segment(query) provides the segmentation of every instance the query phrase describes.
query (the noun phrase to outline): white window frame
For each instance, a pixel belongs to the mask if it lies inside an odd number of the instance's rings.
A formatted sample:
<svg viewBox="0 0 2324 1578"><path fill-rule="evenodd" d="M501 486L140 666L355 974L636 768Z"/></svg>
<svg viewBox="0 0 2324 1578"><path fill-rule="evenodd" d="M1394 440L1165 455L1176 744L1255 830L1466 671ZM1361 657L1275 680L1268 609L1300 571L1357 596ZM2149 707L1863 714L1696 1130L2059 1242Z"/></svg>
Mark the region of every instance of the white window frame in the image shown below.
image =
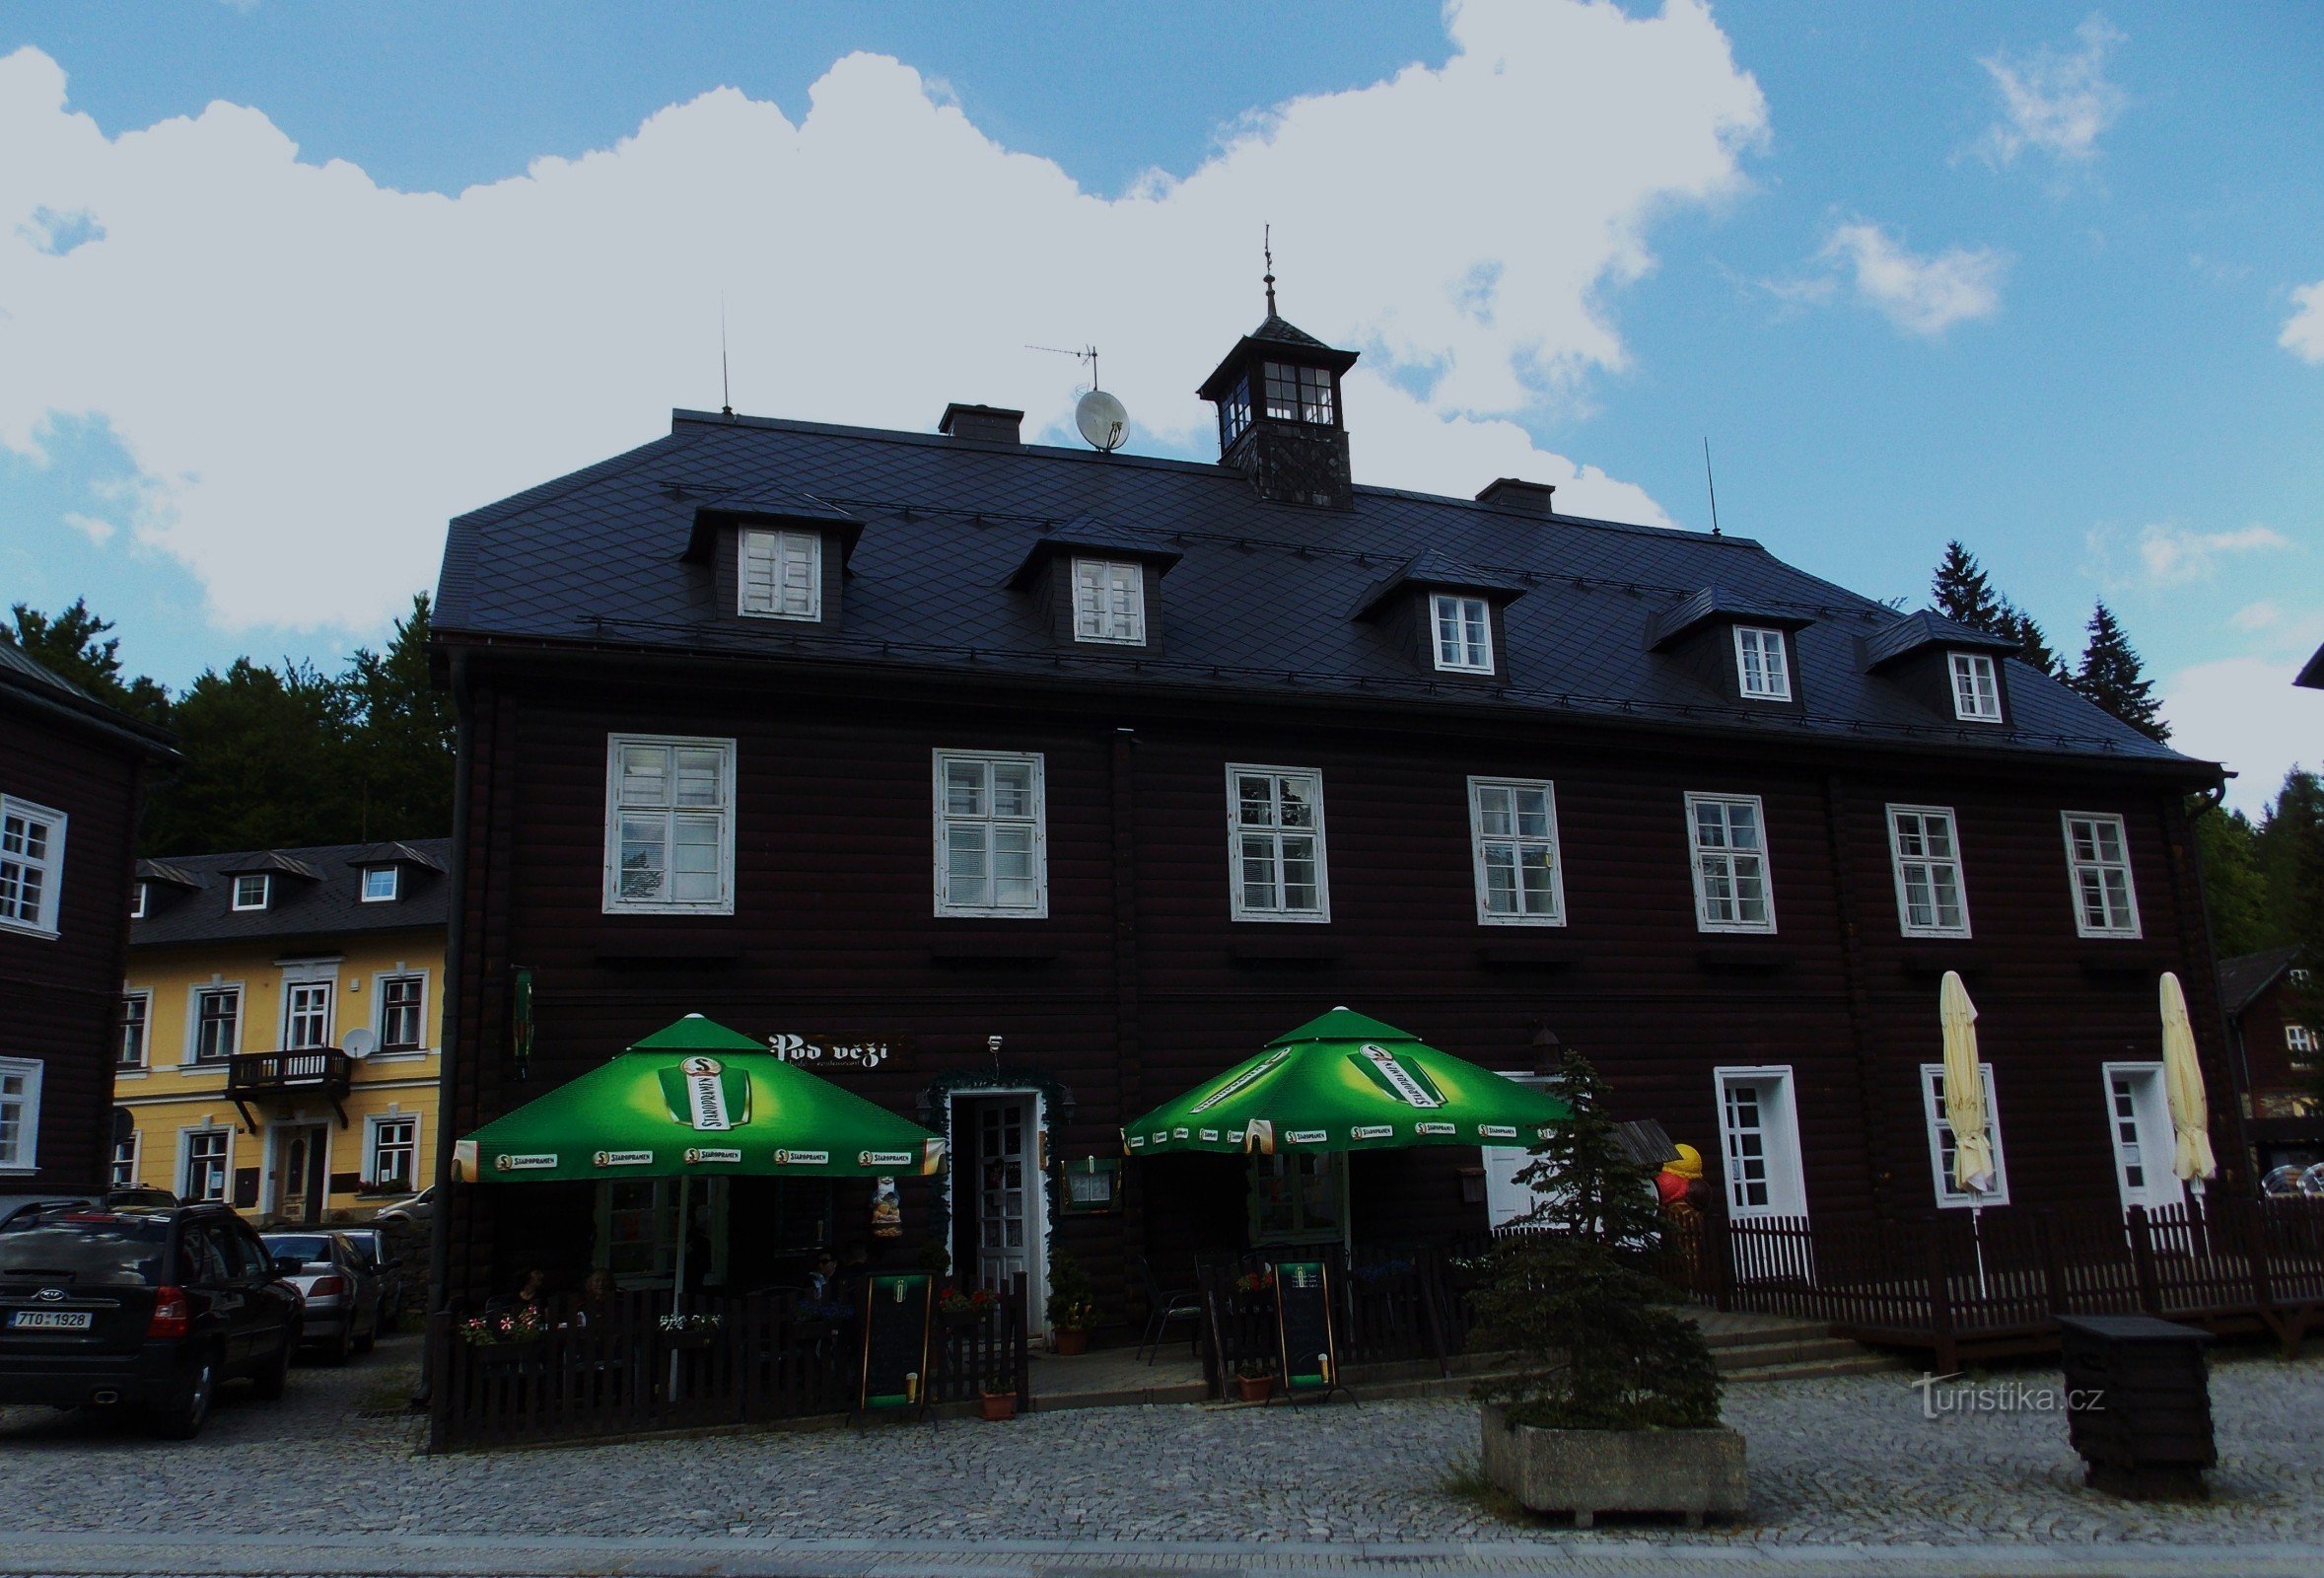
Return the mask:
<svg viewBox="0 0 2324 1578"><path fill-rule="evenodd" d="M2118 814L2068 811L2060 813L2070 879L2070 894L2078 934L2083 938L2138 939L2143 935L2125 819ZM2094 925L2088 919L2083 883L2084 872L2097 874L2101 898L2105 898L2104 873L2119 869L2122 876L2122 896L2128 910L2127 923L2117 921L2110 898L2105 900L2106 923ZM2112 824L2120 859L2082 859L2076 843L2076 823ZM2093 833L2092 849L2101 847L2101 840Z"/></svg>
<svg viewBox="0 0 2324 1578"><path fill-rule="evenodd" d="M744 528L737 533L738 612L740 616L803 622L821 621L822 533L794 529ZM764 544L767 569L762 588L753 585L753 549ZM800 589L787 573L796 563L805 565L805 596L797 596ZM761 589L766 595L761 606L754 606L753 592Z"/></svg>
<svg viewBox="0 0 2324 1578"><path fill-rule="evenodd" d="M124 990L121 995L122 1013L117 1029L119 1034L116 1043L114 1069L115 1075L142 1073L151 1068L153 1025L153 990L141 989ZM120 1054L125 1045L129 1022L128 1005L133 1001L142 1004L142 1015L139 1021L138 1058L134 1063L121 1061Z"/></svg>
<svg viewBox="0 0 2324 1578"><path fill-rule="evenodd" d="M389 1123L410 1123L411 1170L407 1183L414 1191L421 1187L419 1163L421 1154L423 1116L419 1111L397 1111L367 1114L360 1177L364 1184L376 1186L380 1182L378 1163L381 1130Z"/></svg>
<svg viewBox="0 0 2324 1578"><path fill-rule="evenodd" d="M107 1176L110 1186L114 1188L133 1188L138 1186L141 1173L143 1130L133 1124L128 1139L128 1156L122 1158L118 1141L108 1147ZM125 1163L128 1177L123 1178L120 1171Z"/></svg>
<svg viewBox="0 0 2324 1578"><path fill-rule="evenodd" d="M2295 1067L2304 1068L2312 1065L2324 1044L2315 1029L2304 1025L2288 1023L2285 1027L2287 1057Z"/></svg>
<svg viewBox="0 0 2324 1578"><path fill-rule="evenodd" d="M1999 724L2004 721L1998 658L1986 653L1949 652L1947 669L1955 715L1959 721Z"/></svg>
<svg viewBox="0 0 2324 1578"><path fill-rule="evenodd" d="M738 742L732 737L691 737L638 733L611 733L607 735L602 911L608 914L733 914L736 883L735 860L737 821L736 793ZM662 818L665 889L669 883L674 829L679 817L716 817L719 892L709 899L678 900L665 897L626 897L621 893L622 802L622 753L626 748L666 749L672 753L671 780L675 775L674 753L679 750L713 751L720 754L718 800L716 807L679 807L673 804L638 811L639 818Z"/></svg>
<svg viewBox="0 0 2324 1578"><path fill-rule="evenodd" d="M1900 930L1906 937L1966 939L1973 935L1960 840L1959 820L1950 807L1891 803L1885 807ZM1958 925L1914 923L1909 894L1908 867L1925 867L1930 888L1932 913L1942 915L1937 900L1937 870L1949 867L1960 918ZM1940 818L1951 853L1946 856L1907 852L1903 819L1920 818L1920 834L1926 850L1929 821Z"/></svg>
<svg viewBox="0 0 2324 1578"><path fill-rule="evenodd" d="M432 989L431 973L426 968L397 968L379 971L372 976L373 1021L371 1028L379 1040L378 1058L392 1059L423 1056L430 1050L428 1018ZM419 1039L415 1045L407 1047L390 1046L387 1035L388 1004L387 1000L387 987L390 982L414 978L421 984L418 1007Z"/></svg>
<svg viewBox="0 0 2324 1578"><path fill-rule="evenodd" d="M129 915L133 920L146 918L149 905L149 883L142 881L133 884L132 902Z"/></svg>
<svg viewBox="0 0 2324 1578"><path fill-rule="evenodd" d="M1074 639L1080 643L1137 645L1146 644L1145 570L1140 562L1075 556L1070 562Z"/></svg>
<svg viewBox="0 0 2324 1578"><path fill-rule="evenodd" d="M1796 1083L1792 1065L1721 1066L1713 1070L1715 1107L1720 1134L1722 1179L1730 1217L1803 1217L1808 1214L1796 1100ZM1737 1164L1739 1136L1729 1121L1729 1089L1742 1083L1756 1087L1766 1200L1754 1203L1741 1198L1742 1178Z"/></svg>
<svg viewBox="0 0 2324 1578"><path fill-rule="evenodd" d="M1738 693L1745 700L1789 701L1794 698L1789 673L1789 641L1781 628L1739 625L1732 626ZM1763 682L1755 688L1753 682L1753 660L1756 655Z"/></svg>
<svg viewBox="0 0 2324 1578"><path fill-rule="evenodd" d="M198 982L188 987L185 1026L185 1040L182 1063L186 1067L225 1067L234 1055L241 1051L247 1025L248 995L242 981L231 982L214 979L208 982ZM236 1003L232 1043L215 1059L204 1060L199 1056L200 1040L200 1002L205 993L232 992Z"/></svg>
<svg viewBox="0 0 2324 1578"><path fill-rule="evenodd" d="M40 1129L40 1112L44 1065L41 1061L26 1058L0 1057L0 1076L18 1076L25 1080L25 1090L15 1101L20 1107L15 1154L0 1154L0 1177L26 1176L36 1172Z"/></svg>
<svg viewBox="0 0 2324 1578"><path fill-rule="evenodd" d="M271 896L271 873L243 873L231 877L230 897L231 908L235 912L250 912L266 910L269 906ZM257 883L257 897L254 902L245 901L245 885L248 883Z"/></svg>
<svg viewBox="0 0 2324 1578"><path fill-rule="evenodd" d="M1763 798L1754 794L1688 792L1683 798L1698 928L1705 933L1775 934L1779 928L1773 891L1772 863ZM1726 862L1731 890L1736 856L1757 858L1765 920L1725 919L1715 916L1705 857ZM1747 804L1752 808L1758 838L1757 850L1742 849L1731 843L1708 849L1702 844L1697 808L1708 805L1729 808ZM1732 839L1731 817L1722 813L1723 835ZM1734 900L1739 915L1740 899Z"/></svg>
<svg viewBox="0 0 2324 1578"><path fill-rule="evenodd" d="M1920 1074L1927 1126L1928 1149L1937 1203L1941 1208L2007 1205L2009 1196L2002 1124L1998 1105L1993 1064L1980 1060L1979 1067L1985 1098L1988 1136L1993 1158L1994 1186L1980 1195L1956 1185L1945 1156L1945 1140L1953 1134L1942 1102L1943 1064L1922 1064Z"/></svg>
<svg viewBox="0 0 2324 1578"><path fill-rule="evenodd" d="M393 864L362 867L359 878L359 900L364 903L391 902L399 898L400 883L400 868ZM372 890L372 882L375 877L386 877L386 893L376 894Z"/></svg>
<svg viewBox="0 0 2324 1578"><path fill-rule="evenodd" d="M1235 922L1325 924L1331 920L1323 779L1319 768L1230 762L1225 768L1231 917ZM1240 817L1239 779L1244 776L1304 780L1310 785L1313 810L1312 839L1316 904L1311 908L1254 906L1246 902L1242 855L1243 839L1247 836L1272 838L1273 890L1279 898L1285 892L1283 849L1285 829L1278 825L1245 827ZM1271 782L1270 795L1280 800L1280 786Z"/></svg>
<svg viewBox="0 0 2324 1578"><path fill-rule="evenodd" d="M2121 1061L2101 1064L2101 1088L2123 1208L2139 1205L2152 1209L2181 1203L2185 1199L2186 1185L2174 1175L2175 1131L2170 1119L2163 1064L2153 1061ZM2117 1108L2116 1079L2135 1079L2141 1088L2132 1093L2134 1111L2130 1117L2136 1131L2143 1182L2134 1185L2128 1175L2129 1163L2121 1130L2124 1117Z"/></svg>
<svg viewBox="0 0 2324 1578"><path fill-rule="evenodd" d="M194 1124L179 1127L175 1189L186 1204L201 1203L212 1200L231 1203L234 1186L236 1132L234 1125ZM224 1135L225 1143L220 1177L220 1191L216 1196L198 1195L191 1189L192 1142L195 1137L212 1134Z"/></svg>
<svg viewBox="0 0 2324 1578"><path fill-rule="evenodd" d="M286 971L282 984L280 1008L280 1050L320 1050L334 1046L337 1040L337 982L335 973L315 973ZM294 1020L313 1017L318 1011L322 1021L322 1039L317 1041L294 1041ZM319 1009L313 1006L303 1009L296 1007L301 993L321 993Z"/></svg>
<svg viewBox="0 0 2324 1578"><path fill-rule="evenodd" d="M1559 838L1554 781L1472 775L1467 779L1474 882L1478 923L1491 926L1564 926L1566 921L1562 851ZM1492 912L1489 906L1491 888L1487 855L1487 844L1511 845L1518 852L1546 848L1550 857L1549 911L1541 914ZM1546 798L1546 834L1488 834L1485 828L1485 792L1505 789L1513 794L1538 791ZM1523 890L1521 880L1514 891L1521 906Z"/></svg>
<svg viewBox="0 0 2324 1578"><path fill-rule="evenodd" d="M1487 599L1467 594L1439 592L1429 595L1429 636L1434 667L1441 672L1486 675L1495 674L1493 610Z"/></svg>
<svg viewBox="0 0 2324 1578"><path fill-rule="evenodd" d="M947 749L932 751L932 782L934 806L934 912L940 916L987 918L1041 919L1049 914L1046 876L1045 756L1041 753ZM982 826L986 831L985 855L988 900L998 890L992 867L994 828L1030 826L1031 876L1034 897L1030 904L978 903L957 901L952 897L950 866L951 828L953 825ZM983 814L951 814L948 790L949 767L955 762L982 765L989 797L993 767L1005 763L1030 767L1030 807L1028 816L1002 817L988 808Z"/></svg>
<svg viewBox="0 0 2324 1578"><path fill-rule="evenodd" d="M30 916L0 915L0 930L52 938L57 937L68 821L64 813L11 796L0 795L0 825L10 818L41 825L44 834L41 854L35 859L0 848L0 863L38 875L41 897Z"/></svg>

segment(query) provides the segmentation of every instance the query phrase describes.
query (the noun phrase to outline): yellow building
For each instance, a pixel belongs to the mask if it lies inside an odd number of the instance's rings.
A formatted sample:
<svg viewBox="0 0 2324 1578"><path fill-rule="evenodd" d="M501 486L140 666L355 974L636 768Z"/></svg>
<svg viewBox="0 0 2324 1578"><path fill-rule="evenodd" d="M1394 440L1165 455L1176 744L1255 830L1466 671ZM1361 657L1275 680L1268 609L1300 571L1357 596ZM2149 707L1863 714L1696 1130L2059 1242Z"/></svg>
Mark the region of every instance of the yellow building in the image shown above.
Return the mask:
<svg viewBox="0 0 2324 1578"><path fill-rule="evenodd" d="M274 850L139 862L115 1079L113 1183L165 1188L188 1200L226 1200L259 1221L359 1220L433 1180L447 918L449 839Z"/></svg>

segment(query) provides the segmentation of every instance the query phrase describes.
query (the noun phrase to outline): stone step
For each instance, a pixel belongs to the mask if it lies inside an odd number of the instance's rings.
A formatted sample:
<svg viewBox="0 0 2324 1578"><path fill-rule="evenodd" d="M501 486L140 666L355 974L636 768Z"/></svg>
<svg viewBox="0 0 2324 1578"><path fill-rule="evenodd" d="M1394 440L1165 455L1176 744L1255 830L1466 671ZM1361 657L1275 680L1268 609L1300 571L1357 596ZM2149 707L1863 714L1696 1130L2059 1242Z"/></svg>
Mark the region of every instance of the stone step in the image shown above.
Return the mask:
<svg viewBox="0 0 2324 1578"><path fill-rule="evenodd" d="M1868 1350L1861 1350L1852 1356L1810 1361L1762 1365L1722 1372L1723 1382L1748 1384L1906 1371L1910 1367L1900 1358Z"/></svg>
<svg viewBox="0 0 2324 1578"><path fill-rule="evenodd" d="M1722 1372L1793 1363L1821 1362L1860 1356L1867 1350L1851 1340L1818 1333L1798 1337L1719 1347L1713 1350L1714 1358Z"/></svg>

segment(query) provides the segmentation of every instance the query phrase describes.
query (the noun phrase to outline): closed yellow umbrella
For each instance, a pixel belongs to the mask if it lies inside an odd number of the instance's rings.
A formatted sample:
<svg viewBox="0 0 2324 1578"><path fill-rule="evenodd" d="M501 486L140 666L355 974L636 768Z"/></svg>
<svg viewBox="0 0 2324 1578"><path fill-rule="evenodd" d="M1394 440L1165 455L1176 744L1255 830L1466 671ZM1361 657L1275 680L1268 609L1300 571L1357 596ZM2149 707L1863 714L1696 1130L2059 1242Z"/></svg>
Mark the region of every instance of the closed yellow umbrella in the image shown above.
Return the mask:
<svg viewBox="0 0 2324 1578"><path fill-rule="evenodd" d="M2162 1023L2162 1050L2166 1095L2175 1136L2173 1174L2201 1192L2204 1181L2216 1176L2217 1164L2209 1131L2207 1095L2182 985L2175 972L2164 971L2160 979L2160 1008Z"/></svg>
<svg viewBox="0 0 2324 1578"><path fill-rule="evenodd" d="M1988 1135L1989 1119L1975 1029L1976 1010L1957 971L1946 970L1941 980L1939 1004L1943 1054L1943 1107L1955 1143L1953 1174L1955 1184L1971 1193L1973 1209L1995 1183L1993 1153Z"/></svg>

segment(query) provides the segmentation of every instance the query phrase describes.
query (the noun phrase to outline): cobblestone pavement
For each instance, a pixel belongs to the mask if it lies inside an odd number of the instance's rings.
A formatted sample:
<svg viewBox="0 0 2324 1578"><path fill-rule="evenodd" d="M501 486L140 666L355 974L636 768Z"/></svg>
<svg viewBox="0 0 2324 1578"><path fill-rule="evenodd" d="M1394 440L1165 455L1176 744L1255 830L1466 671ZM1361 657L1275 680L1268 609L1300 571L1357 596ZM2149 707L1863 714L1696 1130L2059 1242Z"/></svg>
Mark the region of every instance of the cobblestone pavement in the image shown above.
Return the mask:
<svg viewBox="0 0 2324 1578"><path fill-rule="evenodd" d="M354 1415L417 1363L410 1337L343 1370L298 1369L285 1403L265 1405L229 1391L200 1441L160 1444L124 1421L45 1410L0 1410L0 1570L107 1542L199 1548L205 1537L274 1539L294 1571L300 1540L376 1536L485 1541L507 1550L595 1539L661 1545L821 1542L832 1571L846 1545L952 1551L964 1569L1013 1549L1147 1551L1144 1566L1167 1566L1163 1551L1299 1554L1551 1547L1569 1557L1728 1552L1728 1558L1809 1547L1977 1547L1979 1570L2009 1570L2007 1551L2112 1549L2124 1558L2180 1547L2237 1545L2254 1557L2303 1551L2324 1571L2324 1361L2225 1355L2214 1363L2213 1396L2220 1458L2208 1504L2131 1504L2084 1489L2058 1412L1956 1413L1929 1421L1907 1376L1886 1374L1730 1388L1725 1415L1748 1438L1753 1516L1701 1534L1637 1522L1591 1534L1501 1520L1447 1483L1476 1454L1476 1410L1461 1400L1379 1401L1303 1409L1168 1406L1039 1413L1001 1427L974 1421L740 1435L425 1458L415 1420ZM2025 1369L2007 1377L2046 1388L2056 1373Z"/></svg>

